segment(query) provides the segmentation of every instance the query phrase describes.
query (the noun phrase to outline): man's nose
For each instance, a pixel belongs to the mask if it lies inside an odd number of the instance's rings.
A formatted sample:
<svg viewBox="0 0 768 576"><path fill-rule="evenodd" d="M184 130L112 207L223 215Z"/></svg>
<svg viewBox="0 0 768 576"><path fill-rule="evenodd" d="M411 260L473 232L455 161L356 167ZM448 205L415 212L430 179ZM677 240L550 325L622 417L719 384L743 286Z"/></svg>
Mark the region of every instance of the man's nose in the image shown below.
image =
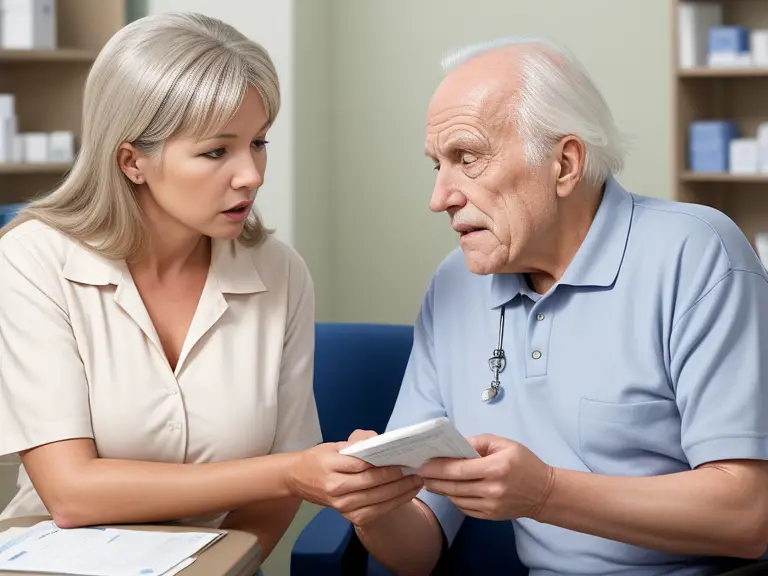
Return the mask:
<svg viewBox="0 0 768 576"><path fill-rule="evenodd" d="M438 175L430 202L430 210L434 212L443 212L453 207L461 207L465 204L466 200L464 196L456 186L452 185L443 178Z"/></svg>

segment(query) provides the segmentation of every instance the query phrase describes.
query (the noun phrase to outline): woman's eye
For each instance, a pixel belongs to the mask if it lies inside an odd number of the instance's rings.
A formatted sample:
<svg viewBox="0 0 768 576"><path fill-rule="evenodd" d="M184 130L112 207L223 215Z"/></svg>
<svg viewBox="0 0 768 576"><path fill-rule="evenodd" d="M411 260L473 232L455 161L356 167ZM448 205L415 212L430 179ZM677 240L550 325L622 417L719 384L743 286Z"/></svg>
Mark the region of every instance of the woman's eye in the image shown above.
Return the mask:
<svg viewBox="0 0 768 576"><path fill-rule="evenodd" d="M252 146L257 150L261 150L264 149L269 142L265 140L261 139L257 139L252 142Z"/></svg>
<svg viewBox="0 0 768 576"><path fill-rule="evenodd" d="M222 148L217 148L215 149L210 151L203 154L205 156L212 159L216 159L221 158L224 154L226 149Z"/></svg>
<svg viewBox="0 0 768 576"><path fill-rule="evenodd" d="M433 170L438 171L440 170L440 165L439 163L435 163L434 167L433 165Z"/></svg>

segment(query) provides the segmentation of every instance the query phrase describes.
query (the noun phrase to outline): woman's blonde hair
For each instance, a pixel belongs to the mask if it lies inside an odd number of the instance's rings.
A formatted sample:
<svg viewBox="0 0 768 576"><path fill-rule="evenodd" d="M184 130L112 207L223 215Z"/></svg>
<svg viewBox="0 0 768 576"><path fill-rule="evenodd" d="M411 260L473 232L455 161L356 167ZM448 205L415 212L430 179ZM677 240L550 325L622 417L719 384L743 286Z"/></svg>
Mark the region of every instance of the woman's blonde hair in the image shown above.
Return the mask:
<svg viewBox="0 0 768 576"><path fill-rule="evenodd" d="M137 257L146 247L146 230L133 183L124 175L117 163L118 146L127 141L146 153L159 158L165 139L182 134L209 137L223 127L236 112L249 86L255 87L261 95L271 125L280 107L279 82L270 56L262 46L248 39L231 26L203 15L170 13L148 16L126 26L110 39L97 58L85 84L81 147L73 167L61 184L45 195L32 201L0 232L0 236L25 221L36 219L89 246L107 258L128 259ZM256 245L270 232L263 225L257 213L253 212L247 220L239 240L247 245Z"/></svg>

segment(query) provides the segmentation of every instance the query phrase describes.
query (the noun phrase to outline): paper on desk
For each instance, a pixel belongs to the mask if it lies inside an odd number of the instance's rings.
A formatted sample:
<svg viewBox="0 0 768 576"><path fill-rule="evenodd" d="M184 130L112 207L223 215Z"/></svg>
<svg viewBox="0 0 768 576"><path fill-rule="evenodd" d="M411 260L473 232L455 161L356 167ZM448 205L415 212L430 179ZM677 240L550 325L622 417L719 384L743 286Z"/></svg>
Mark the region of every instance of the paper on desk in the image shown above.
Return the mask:
<svg viewBox="0 0 768 576"><path fill-rule="evenodd" d="M82 576L161 576L176 573L189 564L180 565L222 536L222 532L172 532L131 530L108 528L82 528L61 530L52 521L46 521L20 532L16 531L9 539L0 534L0 572L7 571L67 574Z"/></svg>

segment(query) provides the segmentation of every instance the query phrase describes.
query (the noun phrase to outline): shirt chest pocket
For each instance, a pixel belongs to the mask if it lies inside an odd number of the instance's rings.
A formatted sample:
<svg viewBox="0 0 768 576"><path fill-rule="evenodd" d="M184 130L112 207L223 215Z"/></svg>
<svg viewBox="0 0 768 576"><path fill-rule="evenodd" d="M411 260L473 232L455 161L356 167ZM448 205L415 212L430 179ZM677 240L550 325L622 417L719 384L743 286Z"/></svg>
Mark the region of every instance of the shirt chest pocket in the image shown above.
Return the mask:
<svg viewBox="0 0 768 576"><path fill-rule="evenodd" d="M659 400L631 403L613 403L582 398L580 402L579 427L579 444L582 460L593 473L628 476L647 476L678 472L690 468L681 447L681 423L676 404L670 400Z"/></svg>

